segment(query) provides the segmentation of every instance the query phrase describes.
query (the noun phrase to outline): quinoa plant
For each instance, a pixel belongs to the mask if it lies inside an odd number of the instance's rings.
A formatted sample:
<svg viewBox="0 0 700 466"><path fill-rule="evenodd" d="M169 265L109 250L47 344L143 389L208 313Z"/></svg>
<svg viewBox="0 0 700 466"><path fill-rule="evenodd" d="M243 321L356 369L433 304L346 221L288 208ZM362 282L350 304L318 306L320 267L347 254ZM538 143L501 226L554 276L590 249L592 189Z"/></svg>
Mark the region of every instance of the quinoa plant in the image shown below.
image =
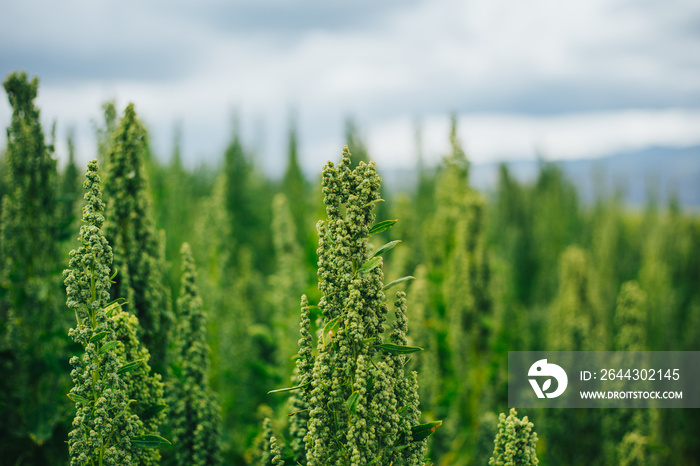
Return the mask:
<svg viewBox="0 0 700 466"><path fill-rule="evenodd" d="M549 336L548 349L560 351L576 351L607 350L611 349L605 338L605 326L602 320L596 277L592 270L590 258L587 251L577 246L570 246L561 254L559 272L559 288L552 304L549 319ZM582 465L587 464L603 464L603 443L599 439L603 437L603 412L598 410L551 409L547 413L547 421L542 432L543 437L555 444L564 444L572 431L592 433L566 448L547 449L547 461L556 464Z"/></svg>
<svg viewBox="0 0 700 466"><path fill-rule="evenodd" d="M597 283L590 264L590 260L588 252L577 246L570 246L561 255L559 271L559 290L553 304L550 320L550 333L551 337L550 346L552 350L567 351L610 350L604 337L604 324L601 318L601 308L597 291Z"/></svg>
<svg viewBox="0 0 700 466"><path fill-rule="evenodd" d="M271 321L273 327L272 331L276 344L276 368L283 374L288 374L294 367L290 365L297 346L290 329L294 328L299 319L298 312L298 292L307 284L307 265L303 259L302 251L297 241L295 224L289 203L285 195L280 193L276 195L273 201L273 216L272 220L273 242L276 259L276 271L270 278L270 295L269 299L272 310Z"/></svg>
<svg viewBox="0 0 700 466"><path fill-rule="evenodd" d="M81 197L81 175L75 160L75 145L74 141L75 137L74 131L72 128L68 133L67 138L68 162L60 177L59 201L60 223L60 236L62 240L69 240L74 234L74 230L78 230L77 223L79 209L78 204Z"/></svg>
<svg viewBox="0 0 700 466"><path fill-rule="evenodd" d="M70 253L69 268L64 272L67 295L67 306L75 312L76 327L69 330L70 337L84 348L83 355L71 357L73 387L68 395L75 404L76 412L69 438L69 446L71 465L157 465L159 454L149 448L168 443L152 430L148 433L147 428L158 428L153 424L146 426L135 412L137 408L133 406L141 391L154 396L153 403L162 405L162 387L157 378L148 382L148 374L142 372L139 378L131 376L148 363L148 352L141 348L135 334L136 320L131 316L125 321L118 302L109 303L110 269L113 258L112 250L102 231L105 206L102 200L96 160L88 164L85 183L87 203L83 210L83 224L79 235L80 247Z"/></svg>
<svg viewBox="0 0 700 466"><path fill-rule="evenodd" d="M176 464L198 466L219 464L221 460L219 454L219 440L220 434L219 407L214 394L209 387L209 348L207 342L206 315L203 309L202 302L196 282L196 272L193 258L189 245L184 243L181 250L182 260L182 277L180 295L178 302L177 350L173 360L176 373L172 381L173 387L171 395L171 418Z"/></svg>
<svg viewBox="0 0 700 466"><path fill-rule="evenodd" d="M290 123L290 127L288 135L288 143L287 164L281 186L281 190L288 200L294 200L289 206L295 226L297 242L301 245L306 245L308 237L314 233L311 227L308 223L310 207L309 202L310 186L305 178L300 166L298 154L297 129L296 120L292 119ZM273 223L275 212L273 206Z"/></svg>
<svg viewBox="0 0 700 466"><path fill-rule="evenodd" d="M427 438L441 422L418 425L420 415L416 373L405 375L404 368L407 354L421 349L408 346L406 336L407 326L405 293L398 292L394 303L395 317L390 334L384 336L388 310L384 291L395 283L383 285L382 253L397 244L391 242L370 254L368 240L370 235L389 229L395 220L374 223L373 207L379 200L380 179L373 164L361 163L352 170L350 153L346 146L339 166L330 162L324 167L322 182L327 218L318 223L319 242L318 265L319 289L324 293L318 305L322 314L322 332L316 346L316 354L312 354L308 312L305 299L302 308L302 335L297 369L299 412L307 410L308 424L298 422L292 426L293 448L298 449L298 439L305 429L304 443L306 465L360 465L377 464L422 465Z"/></svg>
<svg viewBox="0 0 700 466"><path fill-rule="evenodd" d="M649 448L650 440L658 435L659 415L658 409L620 409L610 410L603 420L605 439L603 443L606 463L623 465L657 464L658 460L653 448ZM622 284L617 300L617 306L615 312L615 336L614 343L616 351L644 351L648 348L647 343L647 297L636 281L629 281Z"/></svg>
<svg viewBox="0 0 700 466"><path fill-rule="evenodd" d="M38 91L38 78L29 79L25 72L13 72L3 83L12 112L7 132L7 147L2 168L5 189L0 220L0 370L12 377L3 377L0 384L0 456L8 463L19 461L50 463L61 461L64 451L59 425L70 408L67 403L57 403L56 399L70 387L70 380L62 366L63 352L69 341L64 331L68 322L63 311L59 254L60 221L57 191L58 175L52 145L46 142L40 119L40 111L35 104Z"/></svg>
<svg viewBox="0 0 700 466"><path fill-rule="evenodd" d="M535 466L539 464L536 452L537 435L534 429L533 423L528 420L527 416L521 419L517 417L517 411L512 407L507 417L503 412L499 417L498 432L494 441L494 448L493 455L489 461L489 466Z"/></svg>
<svg viewBox="0 0 700 466"><path fill-rule="evenodd" d="M137 316L143 331L142 340L153 356L153 364L159 373L163 373L170 326L172 319L168 289L165 284L164 275L165 266L160 243L161 239L156 233L152 216L144 160L148 146L146 130L137 118L133 104L128 104L111 141L105 194L109 215L105 228L105 234L114 250L114 265L117 273L112 291L112 298L123 297L127 303L127 309Z"/></svg>

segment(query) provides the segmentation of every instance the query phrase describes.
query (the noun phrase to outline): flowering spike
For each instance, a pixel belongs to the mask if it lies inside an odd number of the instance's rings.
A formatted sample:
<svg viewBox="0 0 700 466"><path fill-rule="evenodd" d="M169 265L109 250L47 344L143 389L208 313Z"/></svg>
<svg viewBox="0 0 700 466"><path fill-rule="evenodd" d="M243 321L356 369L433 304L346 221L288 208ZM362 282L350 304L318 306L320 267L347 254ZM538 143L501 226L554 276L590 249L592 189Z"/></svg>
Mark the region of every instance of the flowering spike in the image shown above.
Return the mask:
<svg viewBox="0 0 700 466"><path fill-rule="evenodd" d="M107 312L110 284L110 266L112 262L112 250L102 232L104 205L101 195L97 161L89 162L85 184L87 203L83 210L83 225L80 232L80 247L70 253L69 267L64 273L68 298L67 306L75 311L77 326L68 332L72 339L83 346L85 350L81 357L71 357L73 387L69 396L76 402L76 414L68 442L72 466L94 464L150 465L158 462L159 454L156 450L139 448L130 440L145 433L157 435L157 420L145 426L136 411L144 406L133 405L133 400L148 392L155 403L162 402L162 386L158 378L150 380L148 372L148 352L140 347L136 335L137 320L131 316L125 321L120 309L116 314ZM143 365L131 372L119 371L134 358L143 359Z"/></svg>

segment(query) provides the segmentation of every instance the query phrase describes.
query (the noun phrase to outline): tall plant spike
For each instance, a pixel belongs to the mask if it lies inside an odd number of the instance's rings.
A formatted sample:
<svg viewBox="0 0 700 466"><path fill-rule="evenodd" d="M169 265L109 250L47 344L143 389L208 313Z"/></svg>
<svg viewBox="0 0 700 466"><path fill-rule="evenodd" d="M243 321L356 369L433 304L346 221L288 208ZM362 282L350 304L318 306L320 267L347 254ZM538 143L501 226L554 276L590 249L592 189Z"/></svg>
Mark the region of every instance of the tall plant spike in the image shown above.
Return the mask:
<svg viewBox="0 0 700 466"><path fill-rule="evenodd" d="M489 461L489 466L535 466L539 464L536 452L537 435L534 429L534 424L528 420L527 416L521 419L517 417L517 411L512 407L507 417L504 412L499 415L498 431L494 443L495 445L493 455Z"/></svg>
<svg viewBox="0 0 700 466"><path fill-rule="evenodd" d="M131 350L147 359L147 354L138 352L138 340L132 340L127 347L118 337L122 330L113 315L119 312L119 303L109 304L110 268L113 258L112 250L102 232L105 206L102 200L97 162L93 160L89 163L84 186L87 192L85 196L87 203L83 210L83 223L79 237L80 247L70 253L69 267L64 273L68 298L67 306L75 312L76 327L69 330L70 337L85 349L81 357L73 356L70 361L74 386L68 396L76 405L76 414L69 437L71 466L112 464L127 465L146 465L157 464L158 454L138 447L150 442L168 443L156 435L145 437L144 424L133 411L130 390L129 372L134 370L144 362L124 359L132 354ZM132 392L144 388L132 386Z"/></svg>
<svg viewBox="0 0 700 466"><path fill-rule="evenodd" d="M144 163L147 147L147 132L136 116L133 104L129 104L114 134L110 149L107 182L105 192L110 215L105 228L105 234L114 248L116 276L112 294L112 298L122 297L126 299L128 310L138 317L143 330L143 342L150 350L156 370L163 373L169 330L172 319L169 296L163 275L165 268L160 252L159 237L156 233L151 208Z"/></svg>
<svg viewBox="0 0 700 466"><path fill-rule="evenodd" d="M196 281L196 273L194 261L189 245L184 243L181 250L182 262L182 274L180 294L178 306L177 349L174 359L176 374L173 378L173 388L171 396L172 413L171 418L176 464L198 466L217 464L221 462L219 441L220 433L219 406L209 385L209 348L207 342L206 317Z"/></svg>
<svg viewBox="0 0 700 466"><path fill-rule="evenodd" d="M395 304L397 319L389 338L384 342L385 324L388 312L383 287L382 256L370 257L368 241L374 219L373 208L379 196L380 180L373 165L362 162L353 170L349 150L345 147L341 162L337 166L330 162L324 167L322 182L327 219L318 223L319 240L318 263L319 289L324 293L318 305L323 315L323 328L310 378L308 398L309 423L305 440L307 465L421 464L426 445L425 438L439 423L426 428L417 424L419 414L417 388L414 377L408 379L403 375L404 353L420 349L406 346L405 294L399 293ZM298 375L300 382L308 376L308 369L303 366L310 359L302 357ZM303 332L307 326L303 321L300 355L307 350L309 339Z"/></svg>
<svg viewBox="0 0 700 466"><path fill-rule="evenodd" d="M52 158L53 148L45 143L39 110L34 104L38 89L38 78L29 81L25 72L10 74L3 84L12 108L12 119L7 131L6 175L7 193L2 200L2 233L0 243L2 280L7 291L9 303L22 320L37 318L22 310L25 301L38 292L28 289L34 278L42 278L59 271L58 250L55 237L58 233L57 204L55 185L57 177L56 161ZM32 309L31 304L26 310Z"/></svg>
<svg viewBox="0 0 700 466"><path fill-rule="evenodd" d="M64 451L61 435L55 435L69 407L64 403L57 403L55 398L70 388L70 379L63 368L68 340L65 336L65 329L69 322L64 311L60 273L59 244L61 234L57 188L58 174L51 144L47 144L40 120L40 112L35 103L38 91L38 78L29 79L25 72L13 72L3 83L11 109L11 118L6 134L6 151L0 148L1 167L2 205L0 220L0 371L11 376L0 380L0 455L7 463L40 461L40 457L56 455Z"/></svg>

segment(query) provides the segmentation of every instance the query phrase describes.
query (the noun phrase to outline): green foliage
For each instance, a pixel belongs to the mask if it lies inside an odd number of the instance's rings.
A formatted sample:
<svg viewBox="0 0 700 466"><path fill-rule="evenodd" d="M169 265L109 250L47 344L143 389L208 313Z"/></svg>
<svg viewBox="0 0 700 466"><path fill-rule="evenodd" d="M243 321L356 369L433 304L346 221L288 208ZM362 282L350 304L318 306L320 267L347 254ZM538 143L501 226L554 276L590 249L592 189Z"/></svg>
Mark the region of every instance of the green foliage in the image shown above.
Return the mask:
<svg viewBox="0 0 700 466"><path fill-rule="evenodd" d="M657 455L649 445L651 439L658 435L659 414L656 409L616 409L609 413L604 419L603 425L605 434L604 445L604 452L607 463L617 464L636 465L656 464L658 459ZM647 324L646 294L635 281L629 281L622 284L617 300L617 305L614 318L615 322L615 351L647 351Z"/></svg>
<svg viewBox="0 0 700 466"><path fill-rule="evenodd" d="M138 401L162 402L162 385L157 377L152 378L148 372L148 352L140 346L135 334L138 323L134 317L121 312L120 305L109 305L110 269L113 258L112 250L102 231L105 206L102 200L96 161L92 161L88 166L85 185L87 203L83 210L83 225L79 236L80 247L70 253L69 267L64 273L68 299L66 305L75 312L76 327L69 330L70 337L85 349L81 357L71 357L73 387L68 397L75 401L76 413L69 439L71 465L102 465L106 464L137 465L158 464L159 452L149 449L150 444L138 445L144 434L157 436L158 418L154 417L144 423L135 412L142 407ZM135 360L130 358L137 358L145 362L133 372L120 374L119 369Z"/></svg>
<svg viewBox="0 0 700 466"><path fill-rule="evenodd" d="M617 301L617 308L615 314L615 349L619 351L643 351L647 350L646 325L647 309L646 311L646 296L637 283L633 281L623 283Z"/></svg>
<svg viewBox="0 0 700 466"><path fill-rule="evenodd" d="M137 118L133 104L129 104L126 109L112 140L110 147L107 181L105 191L109 215L104 234L113 246L115 257L114 265L117 273L112 291L112 298L122 297L126 299L128 309L138 317L143 330L142 341L152 354L154 367L159 374L164 371L169 329L172 319L168 289L165 285L163 274L165 269L161 241L155 230L151 211L149 190L144 167L144 159L148 146L146 130Z"/></svg>
<svg viewBox="0 0 700 466"><path fill-rule="evenodd" d="M312 388L311 383L315 357L313 353L313 339L311 331L310 311L307 296L303 295L301 299L300 338L298 342L298 357L295 363L295 369L292 378L292 382L303 388L292 396L289 403L291 414L289 433L290 433L290 446L293 452L295 461L302 464L305 460L305 438L308 432L309 406Z"/></svg>
<svg viewBox="0 0 700 466"><path fill-rule="evenodd" d="M209 348L207 344L206 318L196 282L196 274L194 262L189 245L185 242L182 247L182 282L178 304L176 350L173 360L176 370L173 379L170 399L171 411L170 420L175 448L175 465L212 465L221 463L219 440L220 434L219 407L214 394L209 387Z"/></svg>
<svg viewBox="0 0 700 466"><path fill-rule="evenodd" d="M67 140L68 156L68 162L62 174L60 181L59 199L60 209L60 219L61 239L66 240L73 235L73 230L78 228L75 224L78 217L78 203L80 196L80 174L75 161L74 133L72 129L68 134Z"/></svg>
<svg viewBox="0 0 700 466"><path fill-rule="evenodd" d="M479 193L469 183L470 164L458 138L456 115L451 122L448 152L437 170L425 166L420 158L416 191L379 193L377 172L357 159L369 160L367 146L354 123L347 124L347 140L355 159L326 167L322 187L304 180L295 125L290 126L285 178L274 182L258 170L255 151L245 147L236 129L221 166L187 167L177 131L171 160L164 164L150 150L146 131L129 106L120 121L113 103L107 103L97 128L98 156L106 165L107 238L113 243L117 272L111 292L128 303L93 300L95 322L73 347L65 334L72 316L63 309L59 258L77 229L77 173L68 144L68 165L59 177L50 136L46 143L35 103L37 83L16 72L5 81L12 109L6 149L1 148L0 283L0 370L9 375L0 382L0 462L11 464L67 464L72 403L81 417L75 432L93 425L95 437L72 435L69 446L76 452L107 439L115 445L102 460L119 457L119 464L156 464L165 437L177 437L176 445L164 450L163 465L217 462L191 453L215 450L218 434L221 463L240 465L265 458L265 464L434 464L462 466L486 463L492 452L497 423L507 399L507 352L552 349L697 350L700 339L700 221L672 199L665 207L652 200L643 212L628 208L620 194L581 204L573 184L555 163L542 162L534 182L523 182L503 164L496 193ZM545 410L538 413L538 455L542 464L698 464L700 419L689 410L617 410ZM200 267L197 287L182 284L192 273L180 269L179 250L183 242L191 243ZM323 188L328 203L319 239L310 224ZM98 435L99 428L129 429L128 441ZM170 302L183 290L180 302L178 326L170 325ZM77 387L70 392L68 356L84 352L73 361ZM445 419L444 425L418 420L418 392L426 419ZM109 388L89 378L93 372L117 383ZM160 434L164 418L185 425ZM410 309L400 292L392 308L387 295L407 289ZM209 433L216 420L215 397L220 406L220 432ZM99 419L89 408L104 391ZM271 428L262 433L262 418L272 418ZM137 339L142 337L153 350L153 359ZM103 247L97 237L84 251ZM301 316L299 346L293 329ZM151 366L168 379L151 375ZM304 292L300 310L295 298ZM310 272L318 266L320 281Z"/></svg>
<svg viewBox="0 0 700 466"><path fill-rule="evenodd" d="M307 266L303 259L302 251L297 240L296 229L289 203L285 195L280 193L276 195L273 201L273 217L272 222L273 240L276 262L276 271L270 278L270 303L272 311L271 321L273 325L273 333L276 343L276 350L277 366L282 374L288 374L293 368L291 357L295 354L297 345L295 334L291 331L297 324L299 318L297 307L297 302L299 290L304 288L308 282Z"/></svg>
<svg viewBox="0 0 700 466"><path fill-rule="evenodd" d="M309 184L305 178L299 162L298 147L298 134L295 121L292 121L289 133L287 159L287 164L282 182L281 190L288 200L294 200L290 205L291 214L294 220L297 241L301 246L306 244L309 233L313 233L309 227L313 225L309 220L310 203L309 202L310 188Z"/></svg>
<svg viewBox="0 0 700 466"><path fill-rule="evenodd" d="M319 239L319 288L324 293L319 305L326 323L311 369L308 359L310 339L305 334L308 324L303 316L300 346L300 362L296 368L299 382L311 380L310 391L303 391L299 401L309 410L308 431L305 438L307 465L362 465L374 463L387 464L423 464L425 439L414 440L412 428L418 425L419 413L416 375L407 378L404 374L405 355L380 350L388 312L382 287L383 275L381 266L367 266L369 255L368 239L374 218L374 201L379 198L379 178L372 164L361 163L352 171L350 154L346 146L339 166L329 162L323 170L323 189L327 218L318 223ZM399 292L394 303L396 318L387 342L405 347L407 326L405 293Z"/></svg>
<svg viewBox="0 0 700 466"><path fill-rule="evenodd" d="M3 165L4 191L0 225L0 370L11 375L0 380L0 454L6 462L26 460L41 463L64 457L63 436L66 426L61 424L69 409L68 401L56 401L71 386L64 364L68 341L64 331L68 321L63 311L58 240L62 233L57 192L58 177L53 146L46 144L38 110L34 103L38 92L38 78L29 79L24 71L9 74L3 84L12 110Z"/></svg>
<svg viewBox="0 0 700 466"><path fill-rule="evenodd" d="M600 304L594 279L590 266L590 260L587 252L577 246L571 246L562 253L559 271L559 291L554 301L551 317L550 330L551 339L549 347L553 350L567 351L610 350L603 337L605 330L602 326Z"/></svg>
<svg viewBox="0 0 700 466"><path fill-rule="evenodd" d="M46 145L38 111L33 102L38 92L38 78L28 81L26 73L13 73L5 80L4 85L12 110L12 120L8 132L8 143L6 155L7 183L8 194L3 198L2 219L2 261L3 281L8 289L8 299L12 306L20 306L29 295L37 293L26 288L35 277L43 277L56 271L58 260L58 249L53 237L58 230L55 184L57 179L56 162L52 157L53 147ZM35 251L43 251L40 256Z"/></svg>
<svg viewBox="0 0 700 466"><path fill-rule="evenodd" d="M271 240L269 225L271 224L271 196L268 181L259 174L244 148L236 127L232 140L226 150L224 157L224 172L226 177L225 206L229 214L231 222L231 233L236 253L232 258L234 264L238 264L241 259L240 255L243 248L248 251L242 254L252 254L253 259L260 265L261 269L267 272L272 261L272 255L269 247Z"/></svg>
<svg viewBox="0 0 700 466"><path fill-rule="evenodd" d="M535 466L539 464L536 452L537 435L534 431L534 424L528 420L527 415L521 419L517 417L517 411L512 407L509 414L501 413L499 417L498 432L494 441L494 448L493 455L489 461L489 465L496 466Z"/></svg>

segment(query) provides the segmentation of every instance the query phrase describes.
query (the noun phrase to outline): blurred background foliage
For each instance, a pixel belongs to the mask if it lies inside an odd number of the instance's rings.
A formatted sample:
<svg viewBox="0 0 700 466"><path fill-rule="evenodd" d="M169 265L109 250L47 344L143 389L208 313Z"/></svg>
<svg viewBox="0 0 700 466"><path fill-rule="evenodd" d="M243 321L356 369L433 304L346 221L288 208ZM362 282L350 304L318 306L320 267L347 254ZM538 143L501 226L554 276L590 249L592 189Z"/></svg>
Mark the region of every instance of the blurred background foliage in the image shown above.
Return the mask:
<svg viewBox="0 0 700 466"><path fill-rule="evenodd" d="M395 193L385 189L377 211L378 220L399 218L395 228L380 235L379 241L402 240L402 244L385 257L387 282L411 274L416 279L401 285L408 292L409 342L427 349L410 360L410 366L418 370L422 410L425 418L445 420L430 442L429 458L440 465L485 465L491 455L500 412L507 412L507 352L517 350L700 350L700 221L695 213L685 211L674 197L662 206L651 193L644 209L628 209L618 192L583 203L576 189L557 164L542 161L535 182L520 183L505 164L500 167L496 191L485 193L472 188L469 159L457 137L456 117L448 137L452 146L438 167L428 168L419 161L417 182ZM139 205L140 218L109 219L142 224L150 247L132 254L149 254L151 271L138 272L164 283L165 295L154 301L163 315L176 315L182 268L179 250L185 241L191 245L208 322L211 386L221 406L222 455L226 464L256 463L263 418L273 419L268 426L283 445L288 432L288 397L266 392L289 384L297 348L300 294L306 293L312 305L320 299L316 277L316 221L323 215L319 179L305 179L294 122L290 123L286 167L282 179L271 179L256 165L256 154L241 138L237 123L232 128L230 141L217 166L183 167L180 130L175 129L172 155L158 158L146 146L134 172L104 175L107 203L116 176L139 175L140 184L131 201ZM55 148L40 127L38 112L31 128L12 120L7 145L1 156L2 236L2 277L0 292L0 457L4 465L67 463L66 439L73 413L69 399L68 358L78 351L66 336L70 321L60 277L77 236L81 189L73 147ZM543 465L637 464L700 464L700 418L695 410L628 411L622 410L521 410L536 425L538 457ZM106 102L103 121L96 125L96 157L105 162L118 148L113 147L121 110ZM354 121L345 122L347 143L356 161L372 159ZM155 367L167 379L167 338L154 334L149 341L158 356ZM68 154L68 163L59 172L54 154L57 150ZM339 159L342 148L328 158ZM175 455L164 453L164 464Z"/></svg>

